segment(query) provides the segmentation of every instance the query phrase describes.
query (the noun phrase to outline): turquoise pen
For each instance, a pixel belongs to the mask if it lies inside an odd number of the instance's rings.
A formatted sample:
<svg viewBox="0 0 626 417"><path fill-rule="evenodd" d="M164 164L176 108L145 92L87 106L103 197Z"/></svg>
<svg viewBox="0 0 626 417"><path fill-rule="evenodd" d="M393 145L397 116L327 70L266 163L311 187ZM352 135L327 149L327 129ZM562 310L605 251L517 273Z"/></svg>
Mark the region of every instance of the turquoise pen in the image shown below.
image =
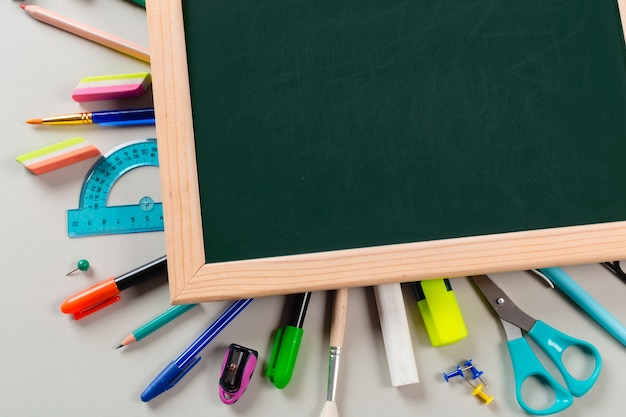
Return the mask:
<svg viewBox="0 0 626 417"><path fill-rule="evenodd" d="M144 338L180 316L198 305L199 304L180 304L172 307L166 311L135 330L126 337L117 348L118 349L124 346L131 344Z"/></svg>
<svg viewBox="0 0 626 417"><path fill-rule="evenodd" d="M552 282L565 294L570 298L582 309L597 322L608 332L624 345L626 345L626 327L621 323L608 311L566 273L561 268L556 267L552 268L543 268L535 271Z"/></svg>

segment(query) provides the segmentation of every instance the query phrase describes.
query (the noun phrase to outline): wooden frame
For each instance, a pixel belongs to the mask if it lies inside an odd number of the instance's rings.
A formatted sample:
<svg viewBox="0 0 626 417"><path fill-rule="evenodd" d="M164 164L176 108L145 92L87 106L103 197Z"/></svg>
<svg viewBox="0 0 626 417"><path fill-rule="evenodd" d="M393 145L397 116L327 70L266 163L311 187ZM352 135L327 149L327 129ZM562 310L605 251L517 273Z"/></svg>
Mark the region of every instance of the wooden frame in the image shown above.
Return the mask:
<svg viewBox="0 0 626 417"><path fill-rule="evenodd" d="M441 277L456 277L469 275L623 259L626 254L626 221L433 241L241 261L206 264L204 250L189 87L181 0L155 0L147 3L154 94L165 222L165 230L171 299L174 304L253 297L398 282L404 282ZM624 0L619 0L620 10L624 10Z"/></svg>

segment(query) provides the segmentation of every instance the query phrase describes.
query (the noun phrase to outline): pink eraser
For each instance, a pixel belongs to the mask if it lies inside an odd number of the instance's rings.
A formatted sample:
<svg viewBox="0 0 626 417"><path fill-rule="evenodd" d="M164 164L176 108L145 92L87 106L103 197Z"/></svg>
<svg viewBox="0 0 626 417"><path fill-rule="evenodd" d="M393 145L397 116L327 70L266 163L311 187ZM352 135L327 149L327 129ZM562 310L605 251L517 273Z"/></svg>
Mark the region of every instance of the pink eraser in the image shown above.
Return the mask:
<svg viewBox="0 0 626 417"><path fill-rule="evenodd" d="M147 72L142 73L124 74L86 77L81 80L71 96L76 102L82 102L104 100L111 100L125 98L133 98L142 96L147 90L151 83L151 74Z"/></svg>
<svg viewBox="0 0 626 417"><path fill-rule="evenodd" d="M30 172L38 175L82 161L87 159L101 155L100 150L80 137L77 137L24 154L17 157L17 161L24 165Z"/></svg>

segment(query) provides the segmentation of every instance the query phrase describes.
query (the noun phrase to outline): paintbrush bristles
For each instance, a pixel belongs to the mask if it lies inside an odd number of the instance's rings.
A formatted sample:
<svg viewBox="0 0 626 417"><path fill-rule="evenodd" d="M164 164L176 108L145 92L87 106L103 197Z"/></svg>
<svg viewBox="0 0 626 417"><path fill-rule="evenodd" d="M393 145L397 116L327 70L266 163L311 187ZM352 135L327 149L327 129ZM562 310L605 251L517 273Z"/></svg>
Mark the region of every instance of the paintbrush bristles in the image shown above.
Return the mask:
<svg viewBox="0 0 626 417"><path fill-rule="evenodd" d="M346 317L347 313L348 297L348 288L343 288L336 290L330 328L330 346L342 346L344 338Z"/></svg>
<svg viewBox="0 0 626 417"><path fill-rule="evenodd" d="M320 414L320 417L338 417L338 410L335 402L331 401L326 401L324 406Z"/></svg>

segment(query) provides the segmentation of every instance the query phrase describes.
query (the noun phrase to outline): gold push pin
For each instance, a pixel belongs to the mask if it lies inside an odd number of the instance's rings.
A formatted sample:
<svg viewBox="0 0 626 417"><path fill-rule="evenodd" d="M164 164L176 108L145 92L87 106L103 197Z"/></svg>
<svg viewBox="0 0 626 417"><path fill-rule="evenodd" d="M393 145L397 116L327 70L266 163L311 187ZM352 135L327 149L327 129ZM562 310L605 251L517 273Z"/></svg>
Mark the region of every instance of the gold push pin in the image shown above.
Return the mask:
<svg viewBox="0 0 626 417"><path fill-rule="evenodd" d="M88 270L90 266L89 262L85 259L82 259L77 262L77 267L71 271L66 274L66 276L68 276L79 270L82 271L86 271Z"/></svg>
<svg viewBox="0 0 626 417"><path fill-rule="evenodd" d="M483 391L483 384L481 383L476 386L473 385L470 381L466 379L467 383L474 388L471 394L483 400L487 405L493 401L494 397L489 395Z"/></svg>

